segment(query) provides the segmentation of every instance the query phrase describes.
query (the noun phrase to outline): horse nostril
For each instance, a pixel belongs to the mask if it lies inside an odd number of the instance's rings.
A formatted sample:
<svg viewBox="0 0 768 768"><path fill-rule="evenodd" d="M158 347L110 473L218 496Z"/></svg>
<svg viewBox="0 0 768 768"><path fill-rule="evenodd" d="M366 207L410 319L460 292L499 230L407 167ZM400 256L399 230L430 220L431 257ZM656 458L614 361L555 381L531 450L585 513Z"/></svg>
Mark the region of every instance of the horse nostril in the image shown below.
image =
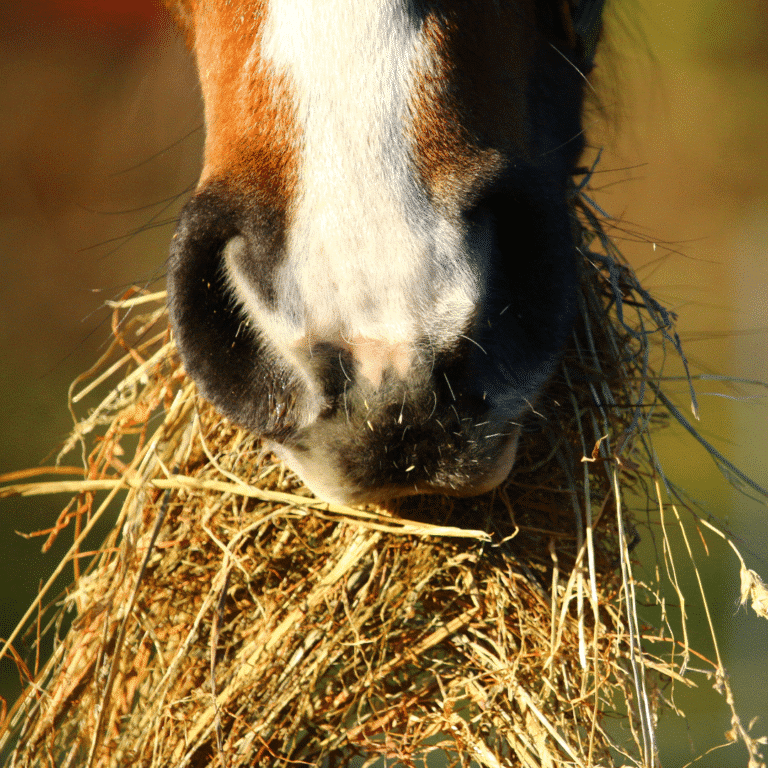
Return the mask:
<svg viewBox="0 0 768 768"><path fill-rule="evenodd" d="M187 372L195 381L202 395L233 421L262 435L283 439L295 429L302 415L294 404L305 400L302 382L284 361L268 351L258 329L243 330L248 322L236 281L250 289L249 278L252 273L270 274L261 270L257 255L269 251L273 238L261 237L258 225L264 217L246 227L242 225L241 209L219 191L210 189L197 194L184 209L172 244L168 268L169 314L176 344ZM266 284L263 280L255 285L264 294Z"/></svg>
<svg viewBox="0 0 768 768"><path fill-rule="evenodd" d="M257 229L247 236L240 231L229 238L223 246L220 253L220 268L235 296L249 311L250 316L276 310L277 298L274 283L275 242Z"/></svg>
<svg viewBox="0 0 768 768"><path fill-rule="evenodd" d="M245 255L247 251L247 243L244 237L240 233L230 238L223 247L221 255L227 270L233 270L243 264Z"/></svg>

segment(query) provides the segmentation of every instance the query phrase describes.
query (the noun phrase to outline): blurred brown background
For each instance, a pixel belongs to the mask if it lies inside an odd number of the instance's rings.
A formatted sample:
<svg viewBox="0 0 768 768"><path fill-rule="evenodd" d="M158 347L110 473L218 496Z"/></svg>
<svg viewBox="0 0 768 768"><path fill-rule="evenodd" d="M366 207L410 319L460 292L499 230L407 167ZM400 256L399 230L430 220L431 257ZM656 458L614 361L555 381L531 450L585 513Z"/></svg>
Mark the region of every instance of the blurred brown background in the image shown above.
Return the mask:
<svg viewBox="0 0 768 768"><path fill-rule="evenodd" d="M163 9L150 0L40 0L0 6L0 401L0 473L41 463L67 434L71 424L66 408L66 386L96 359L108 335L108 315L99 307L134 283L160 287L174 219L197 176L202 139L201 114L193 64ZM697 371L768 380L768 0L615 0L609 6L605 49L599 61L596 83L604 113L592 112L588 127L594 143L606 145L593 185L598 203L615 218L612 231L650 290L677 313L686 351ZM758 732L768 731L768 629L737 606L738 568L726 548L714 548L702 562L738 704L745 717L764 716ZM742 539L752 566L768 578L767 507L732 490L703 451L677 428L657 437L656 446L666 472ZM764 486L768 484L768 413L765 388L711 381L698 384L702 434ZM13 533L51 526L61 500L29 499L1 502L0 637L7 637L45 575L51 571L58 553L40 556L40 540L26 541ZM690 694L677 689L674 695L688 722L666 715L660 728L664 765L679 766L722 740L729 716L718 695L704 690ZM746 766L745 753L733 748L704 757L696 766ZM13 665L2 661L0 695L13 697L19 686ZM653 542L645 536L636 556L653 571ZM706 628L701 608L692 604L688 615L693 628ZM705 654L712 650L704 634L698 641ZM677 401L688 415L684 386Z"/></svg>

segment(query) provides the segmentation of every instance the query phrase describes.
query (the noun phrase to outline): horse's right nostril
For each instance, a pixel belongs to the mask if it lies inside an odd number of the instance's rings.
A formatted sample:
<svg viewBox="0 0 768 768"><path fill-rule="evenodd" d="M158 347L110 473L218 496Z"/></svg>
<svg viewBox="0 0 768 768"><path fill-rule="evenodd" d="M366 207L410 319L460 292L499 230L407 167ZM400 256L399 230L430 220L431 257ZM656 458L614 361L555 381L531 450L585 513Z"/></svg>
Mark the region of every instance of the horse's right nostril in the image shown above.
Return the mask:
<svg viewBox="0 0 768 768"><path fill-rule="evenodd" d="M275 238L260 238L258 222L244 227L242 210L214 191L208 190L197 194L184 209L172 244L168 268L169 314L177 346L188 374L194 379L202 395L234 421L260 434L283 440L293 431L298 413L293 403L301 400L302 383L278 356L270 353L256 329L249 325L248 317L233 288L228 262L236 263L244 282L259 265L248 261L256 250L252 243L263 249L270 247L265 242Z"/></svg>
<svg viewBox="0 0 768 768"><path fill-rule="evenodd" d="M231 226L218 205L214 206L208 196L197 196L189 202L182 213L171 247L168 274L169 312L178 347L188 371L195 378L209 369L215 348L221 345L223 338L237 339L238 317L227 300L221 265L221 252L231 234ZM239 356L236 345L230 355Z"/></svg>

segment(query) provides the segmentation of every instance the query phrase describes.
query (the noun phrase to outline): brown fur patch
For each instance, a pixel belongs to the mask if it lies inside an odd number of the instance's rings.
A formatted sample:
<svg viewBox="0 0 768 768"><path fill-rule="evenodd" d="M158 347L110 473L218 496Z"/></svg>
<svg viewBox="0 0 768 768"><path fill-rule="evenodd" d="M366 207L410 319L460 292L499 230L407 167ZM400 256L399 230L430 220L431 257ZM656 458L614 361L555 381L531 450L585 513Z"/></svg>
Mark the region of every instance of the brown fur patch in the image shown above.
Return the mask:
<svg viewBox="0 0 768 768"><path fill-rule="evenodd" d="M236 4L218 2L187 0L177 5L177 15L186 27L196 54L204 102L207 133L203 167L199 188L220 180L235 191L274 209L285 210L294 191L298 176L298 151L300 132L294 117L290 83L286 75L271 68L262 59L260 51L262 26L268 0L255 0L245 12Z"/></svg>

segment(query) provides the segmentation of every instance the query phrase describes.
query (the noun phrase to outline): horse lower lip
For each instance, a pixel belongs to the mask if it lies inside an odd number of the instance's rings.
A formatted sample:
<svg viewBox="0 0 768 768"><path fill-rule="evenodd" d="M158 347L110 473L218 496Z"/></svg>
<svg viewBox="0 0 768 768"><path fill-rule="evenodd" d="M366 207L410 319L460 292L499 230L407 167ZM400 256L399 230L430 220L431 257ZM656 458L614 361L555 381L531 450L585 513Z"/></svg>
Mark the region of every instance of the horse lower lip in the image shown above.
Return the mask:
<svg viewBox="0 0 768 768"><path fill-rule="evenodd" d="M460 497L471 497L491 491L507 478L515 460L520 429L516 426L506 429L504 439L499 443L496 457L489 461L488 468L474 477L465 477L460 480L441 481L423 477L415 479L418 473L414 472L414 481L411 485L407 481L362 485L356 485L354 479L343 475L338 469L338 455L326 444L318 444L300 449L278 444L270 445L275 452L315 495L328 502L347 505L379 502L407 496L436 494ZM419 469L414 463L405 470L408 477L409 471Z"/></svg>

